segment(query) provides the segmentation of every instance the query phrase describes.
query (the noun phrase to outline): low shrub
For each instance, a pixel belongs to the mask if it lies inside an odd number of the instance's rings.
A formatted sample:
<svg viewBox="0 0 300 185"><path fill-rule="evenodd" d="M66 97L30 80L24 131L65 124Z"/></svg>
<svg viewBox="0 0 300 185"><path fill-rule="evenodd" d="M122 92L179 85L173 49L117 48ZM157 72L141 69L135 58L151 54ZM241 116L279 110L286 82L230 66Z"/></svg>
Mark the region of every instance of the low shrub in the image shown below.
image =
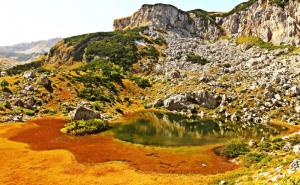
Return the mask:
<svg viewBox="0 0 300 185"><path fill-rule="evenodd" d="M166 40L162 37L159 37L155 39L154 42L155 43L159 45L163 45L166 44Z"/></svg>
<svg viewBox="0 0 300 185"><path fill-rule="evenodd" d="M33 110L27 109L23 109L23 113L29 116L34 116L35 115L35 111Z"/></svg>
<svg viewBox="0 0 300 185"><path fill-rule="evenodd" d="M109 128L107 123L105 123L101 120L97 119L92 119L94 120L83 121L85 120L73 121L64 125L64 128L61 129L61 132L68 134L75 135L86 135L95 134L106 130Z"/></svg>
<svg viewBox="0 0 300 185"><path fill-rule="evenodd" d="M266 156L264 154L258 153L249 153L245 155L245 161L250 164L254 163L258 163L262 161Z"/></svg>
<svg viewBox="0 0 300 185"><path fill-rule="evenodd" d="M151 87L151 85L148 79L142 77L134 76L130 79L133 81L140 87L142 88Z"/></svg>
<svg viewBox="0 0 300 185"><path fill-rule="evenodd" d="M95 101L110 102L114 101L114 98L112 94L110 97L108 97L104 95L104 91L103 89L99 87L99 88L88 87L76 93L80 97L90 101Z"/></svg>
<svg viewBox="0 0 300 185"><path fill-rule="evenodd" d="M9 84L6 80L2 80L0 84L0 85L2 88L3 89L7 88L9 85Z"/></svg>
<svg viewBox="0 0 300 185"><path fill-rule="evenodd" d="M233 142L229 144L230 145L225 146L221 153L225 156L231 158L235 158L241 155L244 155L250 151L247 145L239 142Z"/></svg>
<svg viewBox="0 0 300 185"><path fill-rule="evenodd" d="M97 101L93 103L93 108L97 111L101 111L103 107L104 106L102 102L98 101Z"/></svg>
<svg viewBox="0 0 300 185"><path fill-rule="evenodd" d="M260 143L259 142L258 148L259 146L259 149L263 151L267 151L267 152L272 150L272 146L269 142L265 141Z"/></svg>
<svg viewBox="0 0 300 185"><path fill-rule="evenodd" d="M144 49L140 52L139 53L140 56L145 57L149 57L155 59L157 61L159 57L159 53L154 46L149 46L151 47L148 47Z"/></svg>

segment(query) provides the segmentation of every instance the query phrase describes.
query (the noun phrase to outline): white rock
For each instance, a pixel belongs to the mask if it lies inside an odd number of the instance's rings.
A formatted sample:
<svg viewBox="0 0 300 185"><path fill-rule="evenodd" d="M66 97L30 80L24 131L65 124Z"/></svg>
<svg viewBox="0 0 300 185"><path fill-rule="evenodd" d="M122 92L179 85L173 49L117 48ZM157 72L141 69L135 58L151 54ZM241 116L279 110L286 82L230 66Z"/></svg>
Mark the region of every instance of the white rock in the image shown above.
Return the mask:
<svg viewBox="0 0 300 185"><path fill-rule="evenodd" d="M296 154L300 154L300 145L297 145L293 146L293 152Z"/></svg>

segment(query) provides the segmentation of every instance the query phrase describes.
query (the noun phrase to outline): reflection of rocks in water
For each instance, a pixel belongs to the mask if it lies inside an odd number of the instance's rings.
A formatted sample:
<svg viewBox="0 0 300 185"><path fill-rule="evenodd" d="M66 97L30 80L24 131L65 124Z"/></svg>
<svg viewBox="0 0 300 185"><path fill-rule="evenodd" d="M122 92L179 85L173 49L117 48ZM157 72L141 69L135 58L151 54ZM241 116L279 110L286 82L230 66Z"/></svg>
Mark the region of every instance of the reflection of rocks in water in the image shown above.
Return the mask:
<svg viewBox="0 0 300 185"><path fill-rule="evenodd" d="M218 143L223 142L227 139L237 138L260 138L260 137L272 135L277 132L272 127L265 125L256 125L256 127L244 127L240 124L227 122L225 123L215 120L204 120L197 117L191 118L185 116L168 113L161 113L143 112L132 116L128 122L130 124L122 125L115 129L115 134L119 139L131 142L144 144L163 145L171 146L176 145L198 145Z"/></svg>

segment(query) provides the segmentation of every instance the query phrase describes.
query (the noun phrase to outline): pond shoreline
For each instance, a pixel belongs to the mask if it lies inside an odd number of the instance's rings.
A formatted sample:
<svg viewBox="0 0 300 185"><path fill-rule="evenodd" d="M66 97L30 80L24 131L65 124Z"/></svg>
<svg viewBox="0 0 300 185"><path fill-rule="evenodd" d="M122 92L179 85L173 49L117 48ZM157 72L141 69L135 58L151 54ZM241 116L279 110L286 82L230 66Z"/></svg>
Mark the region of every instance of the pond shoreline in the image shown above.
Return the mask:
<svg viewBox="0 0 300 185"><path fill-rule="evenodd" d="M203 175L222 173L232 170L237 169L239 166L228 161L224 158L216 155L213 151L214 146L206 147L197 147L191 150L187 147L181 148L177 151L164 148L132 145L128 143L118 142L112 137L103 135L82 136L80 137L70 136L60 133L59 130L67 120L63 119L43 118L31 121L30 121L19 128L11 130L10 140L29 144L30 149L38 151L63 149L71 152L79 163L94 164L112 161L122 161L127 163L135 169L139 171L152 173L195 174L205 174ZM11 134L15 132L17 134Z"/></svg>

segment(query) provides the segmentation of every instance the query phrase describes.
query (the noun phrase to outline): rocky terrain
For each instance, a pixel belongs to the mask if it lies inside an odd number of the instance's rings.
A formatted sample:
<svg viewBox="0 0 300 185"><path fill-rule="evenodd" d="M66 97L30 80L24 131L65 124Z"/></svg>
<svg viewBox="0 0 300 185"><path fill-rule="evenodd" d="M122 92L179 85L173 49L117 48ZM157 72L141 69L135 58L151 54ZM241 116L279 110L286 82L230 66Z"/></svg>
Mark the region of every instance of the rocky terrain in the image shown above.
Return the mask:
<svg viewBox="0 0 300 185"><path fill-rule="evenodd" d="M0 98L0 122L17 122L40 116L53 115L68 116L72 121L100 119L103 124L114 120L124 114L139 110L152 109L162 111L170 111L191 116L195 115L205 118L212 118L230 122L240 122L242 127L273 124L285 126L292 129L295 133L274 138L264 138L260 141L251 140L247 144L248 154L234 160L238 164L248 164L247 169L239 171L242 175L235 175L234 182L239 184L252 184L254 179L257 183L274 183L288 184L299 183L297 176L300 170L299 155L299 142L300 104L300 79L299 30L300 2L293 0L286 1L264 0L251 0L236 7L228 13L208 12L200 9L184 12L171 5L160 4L152 5L145 5L130 17L114 20L115 32L87 34L64 39L54 46L47 55L41 56L32 63L8 69L0 78L1 85ZM225 180L219 179L218 183L225 184L233 179L229 175Z"/></svg>
<svg viewBox="0 0 300 185"><path fill-rule="evenodd" d="M260 38L266 42L271 42L274 44L278 44L299 45L299 26L300 6L298 0L286 0L282 1L270 0L251 0L247 2L240 4L231 11L227 13L206 12L205 10L198 9L187 12L177 9L176 7L162 4L150 5L145 5L132 16L121 19L115 20L114 25L116 30L132 28L139 26L152 26L157 29L172 31L184 36L189 36L196 35L206 39L212 39L220 37L218 36L230 35L228 36L236 35L255 36Z"/></svg>
<svg viewBox="0 0 300 185"><path fill-rule="evenodd" d="M183 87L187 90L194 91L196 86L198 90L205 90L207 95L200 94L191 99L189 94L175 96L174 94L169 98L165 100L164 105L168 108L173 110L175 106L177 110L193 108L201 105L207 108L216 108L218 104L220 108L215 111L216 116L221 115L232 120L240 120L260 123L265 121L267 122L274 117L280 118L293 124L297 124L299 120L299 102L298 97L300 92L299 85L299 56L296 54L292 54L288 48L272 50L262 49L258 47L254 47L248 43L237 45L234 38L227 40L220 40L211 44L201 40L183 38L179 39L167 38L168 48L164 51L166 58L161 64L157 64L156 68L161 70L154 76L161 84L169 79L172 83L166 86L163 92L172 94L173 89L178 93L178 88ZM208 63L204 65L196 64L188 60L188 56L192 53L206 59ZM172 98L174 105L170 104Z"/></svg>

